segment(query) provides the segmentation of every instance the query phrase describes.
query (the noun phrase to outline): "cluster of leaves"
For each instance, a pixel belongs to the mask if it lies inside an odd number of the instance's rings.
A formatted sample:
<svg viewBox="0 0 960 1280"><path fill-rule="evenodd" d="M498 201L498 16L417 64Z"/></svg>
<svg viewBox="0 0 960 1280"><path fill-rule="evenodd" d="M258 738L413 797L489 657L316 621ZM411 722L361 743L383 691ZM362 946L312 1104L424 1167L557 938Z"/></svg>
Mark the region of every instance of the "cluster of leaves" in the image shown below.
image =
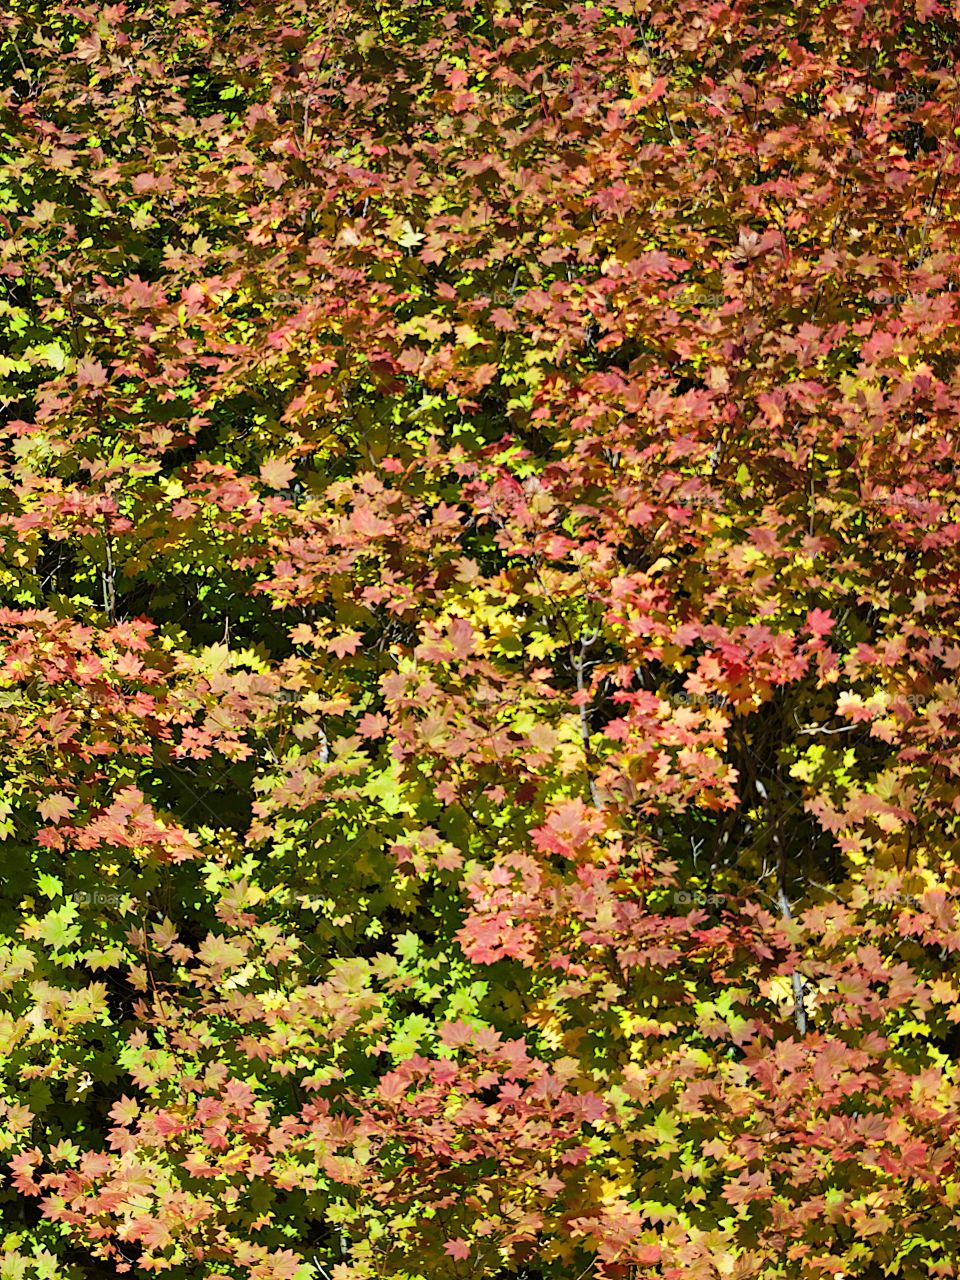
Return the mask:
<svg viewBox="0 0 960 1280"><path fill-rule="evenodd" d="M700 3L419 0L147 0L109 5L9 0L0 19L0 407L0 1275L6 1280L168 1275L174 1280L620 1280L807 1280L954 1277L960 1249L960 558L960 81L960 10L943 0Z"/></svg>

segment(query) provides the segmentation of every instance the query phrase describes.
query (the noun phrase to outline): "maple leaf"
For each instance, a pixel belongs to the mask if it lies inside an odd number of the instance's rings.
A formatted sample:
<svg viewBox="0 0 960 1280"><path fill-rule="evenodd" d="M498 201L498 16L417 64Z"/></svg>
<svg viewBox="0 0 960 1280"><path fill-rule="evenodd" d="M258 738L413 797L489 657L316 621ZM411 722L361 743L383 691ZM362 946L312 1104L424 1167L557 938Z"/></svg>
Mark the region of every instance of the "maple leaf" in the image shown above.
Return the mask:
<svg viewBox="0 0 960 1280"><path fill-rule="evenodd" d="M38 803L38 810L45 821L57 824L63 821L76 807L76 801L61 793L57 792L46 797Z"/></svg>
<svg viewBox="0 0 960 1280"><path fill-rule="evenodd" d="M389 726L389 720L381 714L374 714L366 713L359 720L357 724L358 731L364 738L375 739L382 737Z"/></svg>
<svg viewBox="0 0 960 1280"><path fill-rule="evenodd" d="M440 1027L438 1032L440 1040L445 1044L451 1047L461 1047L470 1043L473 1039L473 1032L470 1026L462 1022L446 1023Z"/></svg>
<svg viewBox="0 0 960 1280"><path fill-rule="evenodd" d="M130 1230L130 1238L139 1240L149 1249L160 1249L165 1247L172 1239L170 1232L163 1222L156 1218L148 1216L139 1216L132 1220Z"/></svg>
<svg viewBox="0 0 960 1280"><path fill-rule="evenodd" d="M12 1183L21 1194L31 1196L40 1194L40 1189L36 1184L34 1178L34 1170L41 1164L43 1157L42 1152L36 1148L14 1156L7 1164L13 1175Z"/></svg>
<svg viewBox="0 0 960 1280"><path fill-rule="evenodd" d="M106 369L96 360L81 359L77 365L76 379L79 386L86 386L96 388L106 385L107 381Z"/></svg>
<svg viewBox="0 0 960 1280"><path fill-rule="evenodd" d="M808 612L806 619L807 625L813 634L818 637L828 634L836 626L830 613L818 608Z"/></svg>
<svg viewBox="0 0 960 1280"><path fill-rule="evenodd" d="M230 1103L239 1108L246 1109L252 1104L255 1096L253 1089L244 1081L236 1080L230 1080L224 1090L224 1096Z"/></svg>
<svg viewBox="0 0 960 1280"><path fill-rule="evenodd" d="M102 49L101 39L97 31L87 36L81 37L76 43L74 54L80 61L93 63L100 57Z"/></svg>
<svg viewBox="0 0 960 1280"><path fill-rule="evenodd" d="M208 935L199 946L197 953L198 961L205 967L216 973L220 973L237 965L244 959L244 952L242 947L230 942L222 935Z"/></svg>
<svg viewBox="0 0 960 1280"><path fill-rule="evenodd" d="M362 633L357 631L348 631L333 637L327 642L327 649L335 654L339 658L356 652L363 638Z"/></svg>
<svg viewBox="0 0 960 1280"><path fill-rule="evenodd" d="M108 1114L117 1124L128 1125L134 1121L139 1113L139 1103L123 1094L120 1100L113 1105Z"/></svg>
<svg viewBox="0 0 960 1280"><path fill-rule="evenodd" d="M777 233L767 233L762 235L747 228L740 227L738 243L731 255L731 260L735 265L744 267L762 257L779 239Z"/></svg>
<svg viewBox="0 0 960 1280"><path fill-rule="evenodd" d="M131 307L144 308L152 307L160 300L161 294L159 289L135 275L124 281L123 297Z"/></svg>
<svg viewBox="0 0 960 1280"><path fill-rule="evenodd" d="M264 484L276 489L288 489L296 473L295 466L290 462L282 459L274 458L266 461L260 465L259 472L260 477Z"/></svg>

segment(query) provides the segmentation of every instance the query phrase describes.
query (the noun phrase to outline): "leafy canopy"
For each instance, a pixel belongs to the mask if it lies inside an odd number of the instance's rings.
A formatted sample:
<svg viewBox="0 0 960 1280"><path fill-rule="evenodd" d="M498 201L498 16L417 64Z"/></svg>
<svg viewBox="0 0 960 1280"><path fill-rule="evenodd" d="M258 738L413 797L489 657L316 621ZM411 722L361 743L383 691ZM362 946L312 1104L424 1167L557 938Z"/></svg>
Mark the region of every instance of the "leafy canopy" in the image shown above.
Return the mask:
<svg viewBox="0 0 960 1280"><path fill-rule="evenodd" d="M955 482L960 408L958 7L939 1L558 4L151 0L102 6L9 0L0 21L0 328L0 796L0 1277L9 1280L168 1275L173 1280L581 1280L808 1280L953 1277L960 1248L958 923L960 510Z"/></svg>

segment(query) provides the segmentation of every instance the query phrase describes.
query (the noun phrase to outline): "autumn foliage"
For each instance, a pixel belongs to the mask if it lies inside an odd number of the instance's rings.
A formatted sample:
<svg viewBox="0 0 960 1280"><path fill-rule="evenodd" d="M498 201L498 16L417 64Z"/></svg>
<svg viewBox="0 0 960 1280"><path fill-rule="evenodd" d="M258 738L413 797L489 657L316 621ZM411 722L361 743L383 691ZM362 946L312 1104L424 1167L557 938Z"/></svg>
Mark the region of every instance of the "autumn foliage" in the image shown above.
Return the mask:
<svg viewBox="0 0 960 1280"><path fill-rule="evenodd" d="M956 1276L960 1251L960 493L960 7L945 0L544 3L395 0L148 0L110 5L8 0L0 18L0 405L0 1275L6 1280L168 1276L173 1280L917 1280Z"/></svg>

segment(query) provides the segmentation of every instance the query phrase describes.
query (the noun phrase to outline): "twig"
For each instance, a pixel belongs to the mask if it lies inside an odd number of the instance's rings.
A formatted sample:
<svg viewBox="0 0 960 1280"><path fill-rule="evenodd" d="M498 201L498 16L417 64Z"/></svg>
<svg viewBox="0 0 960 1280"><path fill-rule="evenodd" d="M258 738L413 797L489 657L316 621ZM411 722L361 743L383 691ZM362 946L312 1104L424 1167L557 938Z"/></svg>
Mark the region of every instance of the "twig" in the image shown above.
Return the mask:
<svg viewBox="0 0 960 1280"><path fill-rule="evenodd" d="M758 778L754 777L754 784L765 805L771 825L771 834L777 853L776 875L777 879L777 898L783 918L789 922L793 919L789 901L786 894L786 858L778 823L774 819L768 793L764 785ZM794 1017L798 1033L803 1037L806 1033L808 1023L803 990L803 980L799 972L795 970L791 976L794 998Z"/></svg>
<svg viewBox="0 0 960 1280"><path fill-rule="evenodd" d="M106 566L103 576L103 590L104 608L112 624L116 621L116 605L114 567L110 537L105 534Z"/></svg>
<svg viewBox="0 0 960 1280"><path fill-rule="evenodd" d="M581 733L586 768L592 802L596 808L601 806L595 782L591 773L589 760L590 752L589 742L590 736L589 718L585 695L584 664L587 651L598 638L600 628L595 628L593 633L581 635L580 652L574 663L578 694L581 695L579 708Z"/></svg>
<svg viewBox="0 0 960 1280"><path fill-rule="evenodd" d="M798 733L802 735L816 735L823 734L832 735L855 731L861 726L859 725L850 725L831 729L824 727L807 727L798 729Z"/></svg>

